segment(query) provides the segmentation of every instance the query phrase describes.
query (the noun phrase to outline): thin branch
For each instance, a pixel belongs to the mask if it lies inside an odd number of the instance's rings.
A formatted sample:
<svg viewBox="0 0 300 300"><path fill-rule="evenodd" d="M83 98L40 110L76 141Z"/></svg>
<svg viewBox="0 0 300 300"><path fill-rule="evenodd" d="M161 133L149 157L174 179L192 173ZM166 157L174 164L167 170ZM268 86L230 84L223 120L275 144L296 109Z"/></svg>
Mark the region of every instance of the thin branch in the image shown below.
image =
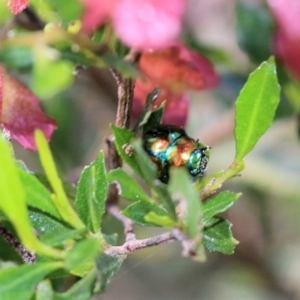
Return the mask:
<svg viewBox="0 0 300 300"><path fill-rule="evenodd" d="M131 240L124 243L123 245L119 246L111 246L104 252L108 255L119 255L130 254L136 251L136 250L150 247L158 245L176 240L176 235L174 234L174 230L167 232L154 237L138 240Z"/></svg>
<svg viewBox="0 0 300 300"><path fill-rule="evenodd" d="M107 209L109 213L121 222L123 223L126 242L128 242L136 239L135 235L133 231L134 222L130 219L120 213L120 210L118 206L116 205L109 205Z"/></svg>
<svg viewBox="0 0 300 300"><path fill-rule="evenodd" d="M111 68L110 70L117 84L118 88L118 101L117 114L115 124L118 127L122 127L129 128L130 124L133 99L134 79L130 77L124 77L115 69ZM116 150L112 137L105 139L108 146L108 169L114 169L122 166L122 161ZM117 189L115 184L110 184L107 200L108 205L117 203L119 198ZM140 53L133 50L131 50L128 55L124 58L127 62L136 63L140 57Z"/></svg>
<svg viewBox="0 0 300 300"><path fill-rule="evenodd" d="M36 256L35 252L31 251L30 251L23 246L17 238L7 230L7 228L0 223L0 234L7 243L13 247L16 252L20 255L23 261L27 264L32 264L36 262Z"/></svg>

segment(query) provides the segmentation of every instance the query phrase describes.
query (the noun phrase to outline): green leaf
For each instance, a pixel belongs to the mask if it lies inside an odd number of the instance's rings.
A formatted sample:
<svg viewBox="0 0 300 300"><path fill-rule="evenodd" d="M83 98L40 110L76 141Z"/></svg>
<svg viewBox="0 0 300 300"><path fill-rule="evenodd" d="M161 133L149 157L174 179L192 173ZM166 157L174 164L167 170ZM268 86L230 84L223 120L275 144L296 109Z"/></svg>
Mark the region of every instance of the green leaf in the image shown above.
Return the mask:
<svg viewBox="0 0 300 300"><path fill-rule="evenodd" d="M55 246L59 246L65 244L66 240L75 239L79 237L83 234L86 233L87 229L85 228L81 229L75 230L66 230L68 229L60 230L56 230L42 236L41 239L42 242L48 245Z"/></svg>
<svg viewBox="0 0 300 300"><path fill-rule="evenodd" d="M100 278L99 279L99 284L100 286L98 291L103 292L113 275L118 271L122 264L124 260L124 256L116 255L118 256L109 256L104 253L102 253L96 260L97 267L97 271Z"/></svg>
<svg viewBox="0 0 300 300"><path fill-rule="evenodd" d="M80 1L78 0L72 0L72 3L68 2L69 1L53 0L46 0L47 3L49 3L50 7L59 15L60 19L63 23L69 23L77 19L81 19L82 9L82 5Z"/></svg>
<svg viewBox="0 0 300 300"><path fill-rule="evenodd" d="M150 211L149 213L144 216L144 219L149 225L160 226L168 228L172 228L172 227L176 226L176 222L173 220L167 215L160 215L154 212L155 211Z"/></svg>
<svg viewBox="0 0 300 300"><path fill-rule="evenodd" d="M67 234L71 229L61 222L40 211L35 209L29 208L28 213L30 221L33 227L34 228L41 234L52 234L54 235L59 233L63 234Z"/></svg>
<svg viewBox="0 0 300 300"><path fill-rule="evenodd" d="M52 262L50 263L38 263L30 265L24 265L17 267L12 267L0 270L0 290L1 300L10 300L14 299L23 300L27 300L34 292L35 287L38 282L42 280L45 276L54 271L63 267L63 262Z"/></svg>
<svg viewBox="0 0 300 300"><path fill-rule="evenodd" d="M75 203L78 213L81 219L88 228L94 233L99 232L101 222L101 218L105 211L105 201L107 196L108 186L108 182L106 176L105 164L103 151L101 151L98 156L96 160L88 166L84 168L78 183L77 193Z"/></svg>
<svg viewBox="0 0 300 300"><path fill-rule="evenodd" d="M167 213L156 205L147 201L144 201L140 200L130 205L124 210L122 212L124 215L131 219L136 223L143 226L157 226L157 224L155 223L149 222L143 218L145 217L145 216L152 212L153 213L157 216L159 217L163 217L170 222L168 223L174 225L174 222L169 218Z"/></svg>
<svg viewBox="0 0 300 300"><path fill-rule="evenodd" d="M203 215L202 220L205 224L214 216L225 211L235 203L241 195L242 194L236 194L229 191L223 191L214 197L208 200L202 204L202 213Z"/></svg>
<svg viewBox="0 0 300 300"><path fill-rule="evenodd" d="M36 288L35 300L53 300L54 293L52 288L50 280L46 280L39 282Z"/></svg>
<svg viewBox="0 0 300 300"><path fill-rule="evenodd" d="M174 201L179 202L179 207L181 207L183 211L179 213L184 215L184 220L186 224L186 231L189 238L194 239L198 237L200 241L201 239L200 235L201 233L199 226L202 214L200 198L192 183L190 178L185 168L172 167L170 171L170 176L169 191Z"/></svg>
<svg viewBox="0 0 300 300"><path fill-rule="evenodd" d="M279 96L280 88L277 81L275 64L272 56L267 62L263 62L249 77L247 82L241 91L236 103L236 124L235 128L236 148L235 160L240 161L252 150L259 139L266 131L270 126L274 117L276 109L280 100Z"/></svg>
<svg viewBox="0 0 300 300"><path fill-rule="evenodd" d="M0 48L0 61L5 64L8 68L19 69L23 69L31 67L33 63L33 60L32 51L30 47L22 46L6 46Z"/></svg>
<svg viewBox="0 0 300 300"><path fill-rule="evenodd" d="M126 61L121 57L120 57L115 54L109 54L102 56L102 58L106 65L114 68L118 71L124 76L126 77L130 77L135 78L139 76L139 71L134 66L134 65Z"/></svg>
<svg viewBox="0 0 300 300"><path fill-rule="evenodd" d="M111 171L107 174L107 178L109 182L109 183L116 182L118 187L119 193L121 197L130 201L137 201L142 200L149 201L151 200L149 196L148 196L137 182L122 169L118 168L120 169L115 169Z"/></svg>
<svg viewBox="0 0 300 300"><path fill-rule="evenodd" d="M232 225L229 221L224 219L220 217L214 217L212 224L208 227L204 228L203 235L203 243L206 249L211 252L215 251L220 252L224 254L233 254L235 247L239 242L233 238L231 230Z"/></svg>
<svg viewBox="0 0 300 300"><path fill-rule="evenodd" d="M156 180L152 186L151 185L152 189L153 195L158 202L165 208L168 213L168 215L173 221L177 221L177 217L175 208L175 204L168 190L168 186L164 184L163 184L158 180Z"/></svg>
<svg viewBox="0 0 300 300"><path fill-rule="evenodd" d="M153 185L153 181L157 179L158 176L157 169L156 165L152 162L147 154L142 147L141 140L138 140L133 143L134 151L134 159L135 159L138 166L139 170L141 170L139 174L144 180L144 181L150 185Z"/></svg>
<svg viewBox="0 0 300 300"><path fill-rule="evenodd" d="M98 253L100 252L101 246L99 240L95 238L86 239L79 242L67 253L66 258L66 269L71 270L72 268L72 273L82 276L91 271L94 266L94 262Z"/></svg>
<svg viewBox="0 0 300 300"><path fill-rule="evenodd" d="M236 31L237 29L238 42L240 46L249 56L252 61L259 63L267 59L271 54L271 39L273 35L273 21L271 16L269 10L261 6L259 7L254 6L241 1L238 1L236 5L237 18L237 22ZM257 28L259 28L259 33L257 29Z"/></svg>
<svg viewBox="0 0 300 300"><path fill-rule="evenodd" d="M36 48L34 51L34 59L33 74L32 78L31 87L34 92L38 97L45 98L49 98L62 91L68 87L73 83L74 77L73 73L74 65L70 61L58 60L52 57L58 54L50 52L55 50L40 48Z"/></svg>
<svg viewBox="0 0 300 300"><path fill-rule="evenodd" d="M11 19L13 16L12 17L12 13L9 9L7 3L7 1L3 0L1 0L0 3L0 24L1 26Z"/></svg>
<svg viewBox="0 0 300 300"><path fill-rule="evenodd" d="M96 271L92 270L90 273L74 284L67 292L59 294L55 294L53 300L89 300L92 294L93 283L95 282L96 276Z"/></svg>
<svg viewBox="0 0 300 300"><path fill-rule="evenodd" d="M57 210L53 204L50 192L48 191L34 175L27 172L22 169L19 169L19 175L23 185L25 191L27 204L30 206L38 209L45 213L47 213L56 218L60 220L60 216Z"/></svg>
<svg viewBox="0 0 300 300"><path fill-rule="evenodd" d="M148 94L146 98L146 101L137 121L133 131L136 133L138 132L140 127L146 123L151 113L152 107L153 102L158 98L160 90L156 87L153 91Z"/></svg>
<svg viewBox="0 0 300 300"><path fill-rule="evenodd" d="M141 171L136 161L136 159L134 155L131 154L133 153L127 149L131 146L131 144L132 140L136 138L135 137L134 133L127 129L122 127L117 127L111 124L111 128L115 139L115 145L118 153L124 162L128 164L134 171L136 173L141 176Z"/></svg>
<svg viewBox="0 0 300 300"><path fill-rule="evenodd" d="M145 133L150 130L157 127L157 126L161 124L164 111L165 107L165 102L163 102L158 108L152 111L147 115L147 120L146 118L145 123L143 126L143 133Z"/></svg>
<svg viewBox="0 0 300 300"><path fill-rule="evenodd" d="M55 194L52 198L55 206L62 218L66 222L72 226L77 229L84 227L84 225L81 221L78 216L75 212L70 204L63 188L62 182L58 175L53 158L46 139L44 135L40 130L35 130L35 139L38 150L41 163L48 179Z"/></svg>
<svg viewBox="0 0 300 300"><path fill-rule="evenodd" d="M34 234L28 217L25 199L25 192L20 179L16 163L12 155L11 150L8 144L4 139L0 132L0 153L1 157L0 180L0 208L13 225L18 235L22 242L26 247L39 253L55 257L61 257L62 253L41 243Z"/></svg>

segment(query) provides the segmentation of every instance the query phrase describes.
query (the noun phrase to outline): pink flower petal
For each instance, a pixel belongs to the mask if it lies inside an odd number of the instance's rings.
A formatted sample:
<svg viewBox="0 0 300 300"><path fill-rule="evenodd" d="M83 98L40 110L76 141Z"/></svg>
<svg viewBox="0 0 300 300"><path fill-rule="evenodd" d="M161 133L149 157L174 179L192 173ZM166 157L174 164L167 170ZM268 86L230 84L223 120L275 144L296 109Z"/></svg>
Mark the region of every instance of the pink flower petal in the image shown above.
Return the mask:
<svg viewBox="0 0 300 300"><path fill-rule="evenodd" d="M269 5L274 15L280 29L285 32L285 34L296 39L300 39L300 24L299 20L300 12L300 1L296 0L268 0Z"/></svg>
<svg viewBox="0 0 300 300"><path fill-rule="evenodd" d="M186 4L186 0L174 0L170 1L156 0L117 0L117 4L114 8L111 15L116 32L120 39L127 45L134 48L142 50L157 49L162 49L171 45L177 38L181 30L182 20Z"/></svg>
<svg viewBox="0 0 300 300"><path fill-rule="evenodd" d="M85 8L85 12L82 21L82 26L83 30L87 32L91 32L101 25L109 16L115 4L116 0L82 0L83 6Z"/></svg>
<svg viewBox="0 0 300 300"><path fill-rule="evenodd" d="M0 65L0 122L3 128L10 132L11 137L15 139L25 148L31 150L36 150L36 147L34 139L34 130L38 128L38 129L42 130L48 141L56 128L56 124L54 120L45 115L38 99L32 92L21 83L11 76L7 74L4 68Z"/></svg>
<svg viewBox="0 0 300 300"><path fill-rule="evenodd" d="M8 2L8 6L12 13L17 14L21 12L28 7L29 3L29 0L9 0Z"/></svg>
<svg viewBox="0 0 300 300"><path fill-rule="evenodd" d="M285 1L287 0L268 0L268 2L276 20L278 27L274 36L273 44L274 52L277 57L291 72L297 79L300 83L300 63L299 59L300 47L300 24L299 20L300 12L300 2L293 0Z"/></svg>
<svg viewBox="0 0 300 300"><path fill-rule="evenodd" d="M181 44L176 45L164 50L155 52L146 52L142 54L139 64L140 70L152 81L159 85L178 92L182 92L187 89L201 90L216 87L219 82L219 78L213 67L213 65L204 57Z"/></svg>

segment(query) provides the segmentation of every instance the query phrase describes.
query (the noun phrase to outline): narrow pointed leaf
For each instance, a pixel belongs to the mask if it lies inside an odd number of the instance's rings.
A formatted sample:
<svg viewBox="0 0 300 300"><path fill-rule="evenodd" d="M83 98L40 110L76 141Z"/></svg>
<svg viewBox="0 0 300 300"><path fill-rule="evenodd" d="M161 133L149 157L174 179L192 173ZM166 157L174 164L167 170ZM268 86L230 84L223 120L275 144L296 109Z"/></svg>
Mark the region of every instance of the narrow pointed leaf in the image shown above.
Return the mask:
<svg viewBox="0 0 300 300"><path fill-rule="evenodd" d="M78 185L76 198L75 203L78 213L81 219L84 223L91 231L95 233L99 231L100 227L101 219L105 211L105 202L107 195L108 187L108 183L106 175L104 156L103 152L101 151L96 160L84 169L81 175Z"/></svg>
<svg viewBox="0 0 300 300"><path fill-rule="evenodd" d="M199 226L201 218L202 213L200 199L198 194L193 185L187 172L184 168L175 168L171 168L170 174L170 178L169 189L171 195L174 200L179 202L179 206L186 208L183 212L184 216L184 221L186 224L186 231L189 238L193 239L198 236L200 237L200 231Z"/></svg>
<svg viewBox="0 0 300 300"><path fill-rule="evenodd" d="M48 214L58 219L61 218L57 210L52 201L51 194L45 187L34 175L29 173L22 169L19 169L19 175L23 185L25 191L26 197L26 201L29 206L36 208L43 212Z"/></svg>
<svg viewBox="0 0 300 300"><path fill-rule="evenodd" d="M100 249L100 244L98 240L94 238L95 239L89 239L83 240L77 243L68 253L66 257L66 268L70 270L73 269L77 269L85 270L84 273L86 273L87 269L89 273L94 266L94 262L98 253L99 253ZM83 274L78 274L78 272L75 273L78 275L85 275Z"/></svg>
<svg viewBox="0 0 300 300"><path fill-rule="evenodd" d="M147 119L146 118L145 123L143 126L143 133L145 133L150 130L157 127L157 126L161 124L164 111L165 107L165 102L163 102L158 108L148 113L148 115L146 115Z"/></svg>
<svg viewBox="0 0 300 300"><path fill-rule="evenodd" d="M34 234L28 217L25 199L25 191L22 185L16 164L12 155L10 147L1 134L0 135L0 151L1 157L0 180L0 208L13 225L19 237L24 245L30 249L39 253L55 257L60 257L62 253L41 243Z"/></svg>
<svg viewBox="0 0 300 300"><path fill-rule="evenodd" d="M135 137L134 133L127 129L122 127L117 127L111 124L111 128L114 136L115 145L118 153L124 162L128 164L133 170L135 173L141 176L141 171L139 167L133 154L133 151L130 151L131 145L131 143Z"/></svg>
<svg viewBox="0 0 300 300"><path fill-rule="evenodd" d="M140 170L140 174L139 175L143 178L145 182L151 185L153 185L153 181L155 181L156 180L158 176L157 169L156 165L152 162L142 147L141 141L139 140L140 141L136 141L133 143L134 149L134 157L138 166Z"/></svg>
<svg viewBox="0 0 300 300"><path fill-rule="evenodd" d="M93 284L96 278L96 271L94 270L93 269L90 273L74 284L67 292L59 294L55 294L53 300L87 300L91 298L92 292Z"/></svg>
<svg viewBox="0 0 300 300"><path fill-rule="evenodd" d="M229 221L219 217L214 217L212 224L208 227L204 228L203 235L203 243L206 249L211 252L220 252L224 254L233 254L235 247L239 242L233 238L231 230L232 225Z"/></svg>
<svg viewBox="0 0 300 300"><path fill-rule="evenodd" d="M168 219L170 224L171 223L175 224L174 223L168 216L167 212L160 208L156 205L147 201L142 201L142 200L134 203L130 205L124 210L122 212L124 215L131 219L136 223L143 226L157 226L157 224L149 221L145 220L145 216L152 212L153 213L159 217L163 217Z"/></svg>
<svg viewBox="0 0 300 300"><path fill-rule="evenodd" d="M235 203L241 195L242 194L236 194L229 191L225 191L220 193L214 197L206 201L202 206L202 211L203 217L202 215L202 220L205 224L214 216L225 211Z"/></svg>
<svg viewBox="0 0 300 300"><path fill-rule="evenodd" d="M251 73L236 102L236 124L235 128L236 148L236 154L235 159L240 162L254 147L260 138L270 126L272 122L280 99L279 96L280 88L278 84L276 73L276 67L272 56L268 61L264 62L252 73Z"/></svg>
<svg viewBox="0 0 300 300"><path fill-rule="evenodd" d="M0 270L0 290L1 300L10 300L14 299L23 300L27 300L34 292L35 287L38 282L42 280L45 276L54 271L63 267L63 263L59 262L53 262L49 263L38 263L30 265L24 265L17 267L13 267Z"/></svg>
<svg viewBox="0 0 300 300"><path fill-rule="evenodd" d="M62 182L58 175L52 155L46 139L41 131L37 130L35 133L35 138L39 153L41 163L53 190L55 193L54 197L52 197L54 204L59 213L65 222L78 229L84 227L83 223L82 223L70 204L66 195L65 191L64 191Z"/></svg>
<svg viewBox="0 0 300 300"><path fill-rule="evenodd" d="M137 201L142 200L147 201L151 200L149 196L148 196L137 182L122 169L116 169L111 171L107 174L107 178L109 182L109 183L116 182L118 187L119 193L120 196L125 199L131 201Z"/></svg>
<svg viewBox="0 0 300 300"><path fill-rule="evenodd" d="M97 271L99 278L100 291L104 291L107 285L110 281L113 275L118 271L121 266L123 262L125 257L123 256L109 256L104 253L103 253L97 258L96 262L97 266Z"/></svg>
<svg viewBox="0 0 300 300"><path fill-rule="evenodd" d="M42 241L48 245L55 246L60 246L64 245L67 240L74 240L74 239L79 237L88 230L85 228L81 229L75 230L70 230L64 229L66 230L57 230L44 235L41 237L41 241Z"/></svg>
<svg viewBox="0 0 300 300"><path fill-rule="evenodd" d="M36 287L35 300L53 300L54 291L53 291L50 280L45 280L40 282L39 282L37 286Z"/></svg>

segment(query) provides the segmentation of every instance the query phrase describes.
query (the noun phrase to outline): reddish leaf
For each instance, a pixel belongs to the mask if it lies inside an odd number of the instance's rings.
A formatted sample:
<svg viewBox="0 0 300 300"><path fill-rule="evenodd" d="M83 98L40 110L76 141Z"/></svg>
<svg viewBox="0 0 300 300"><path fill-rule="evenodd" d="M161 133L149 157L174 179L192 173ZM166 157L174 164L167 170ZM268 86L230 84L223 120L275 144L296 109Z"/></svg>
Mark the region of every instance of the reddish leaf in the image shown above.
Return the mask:
<svg viewBox="0 0 300 300"><path fill-rule="evenodd" d="M31 150L36 150L36 147L34 139L34 130L38 128L43 131L48 141L56 127L55 121L45 115L41 107L41 105L38 99L30 90L17 80L11 76L7 74L4 68L0 65L0 122L3 128L10 132L11 137L15 139L25 148Z"/></svg>
<svg viewBox="0 0 300 300"><path fill-rule="evenodd" d="M29 0L8 0L8 6L12 13L17 14L18 14L28 7L29 4Z"/></svg>

